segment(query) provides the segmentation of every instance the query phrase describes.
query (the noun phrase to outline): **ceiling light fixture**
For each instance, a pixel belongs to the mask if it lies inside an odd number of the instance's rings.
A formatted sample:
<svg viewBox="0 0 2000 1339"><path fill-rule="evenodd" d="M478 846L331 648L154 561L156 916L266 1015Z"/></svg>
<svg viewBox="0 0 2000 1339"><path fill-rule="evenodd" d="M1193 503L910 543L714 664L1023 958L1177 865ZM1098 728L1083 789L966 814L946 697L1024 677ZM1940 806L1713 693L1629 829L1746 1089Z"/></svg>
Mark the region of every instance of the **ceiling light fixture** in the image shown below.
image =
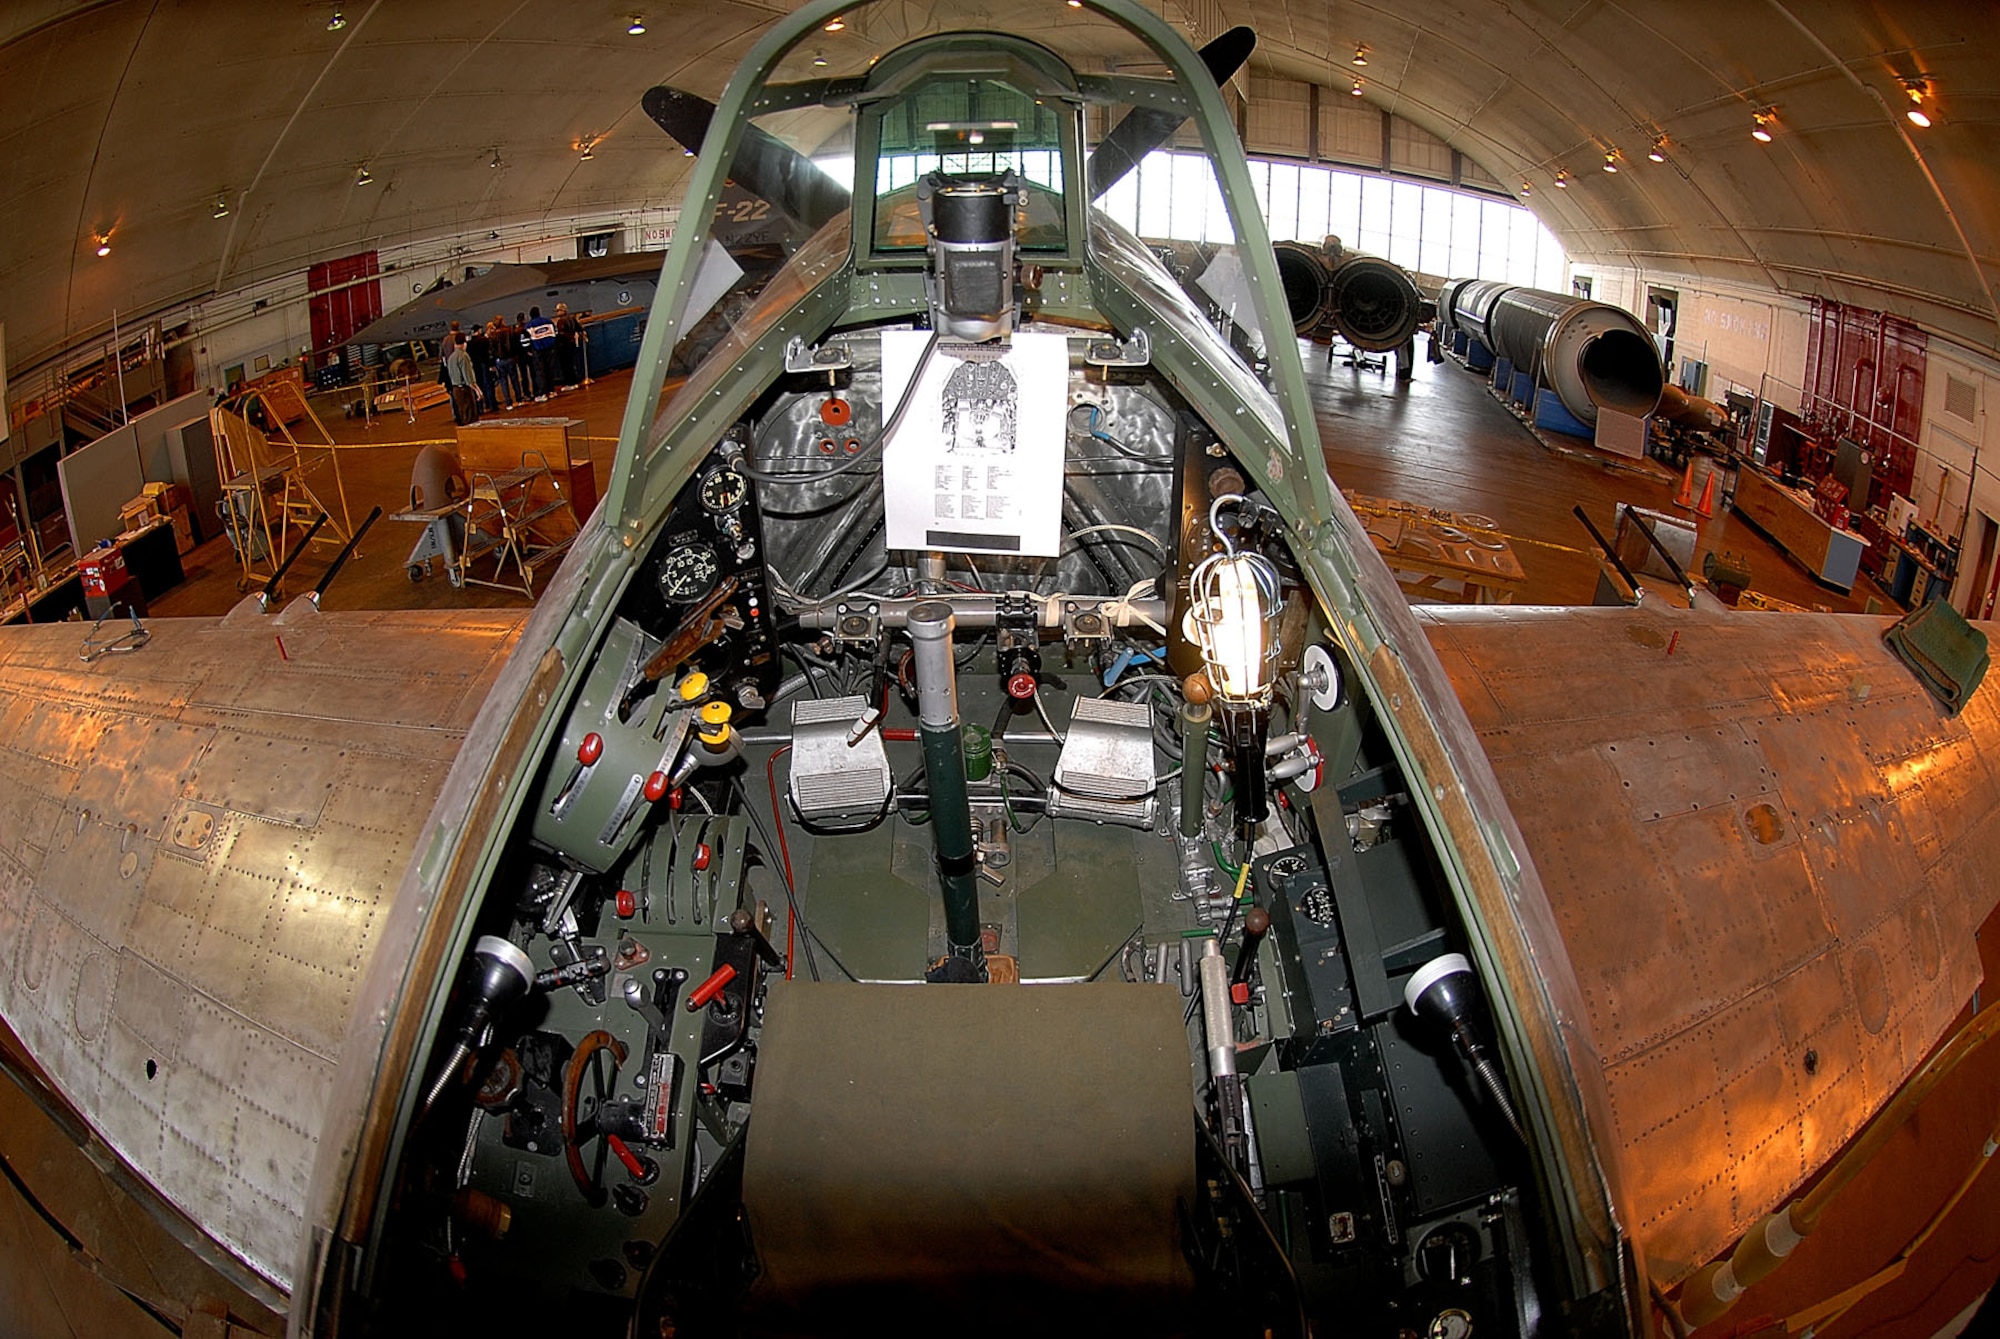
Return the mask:
<svg viewBox="0 0 2000 1339"><path fill-rule="evenodd" d="M1351 89L1352 96L1359 97L1363 95L1363 85L1361 79L1357 78L1353 82Z"/></svg>
<svg viewBox="0 0 2000 1339"><path fill-rule="evenodd" d="M1065 0L1069 7L1074 8L1082 8L1082 0Z"/></svg>
<svg viewBox="0 0 2000 1339"><path fill-rule="evenodd" d="M1365 44L1358 44L1351 62L1355 67L1364 67L1368 65L1367 53L1368 49Z"/></svg>
<svg viewBox="0 0 2000 1339"><path fill-rule="evenodd" d="M1911 104L1906 114L1908 120L1920 128L1929 128L1933 122L1923 107L1923 102L1929 91L1927 82L1921 79L1910 78L1903 80L1903 86Z"/></svg>
<svg viewBox="0 0 2000 1339"><path fill-rule="evenodd" d="M358 167L354 182L355 186L365 186L371 184L374 179L367 166L364 164Z"/></svg>
<svg viewBox="0 0 2000 1339"><path fill-rule="evenodd" d="M499 169L503 165L500 152L496 146L491 152L491 157L489 163L490 169Z"/></svg>
<svg viewBox="0 0 2000 1339"><path fill-rule="evenodd" d="M582 142L580 156L580 161L590 161L594 159L595 138Z"/></svg>
<svg viewBox="0 0 2000 1339"><path fill-rule="evenodd" d="M642 16L635 14L631 19L626 30L627 34L633 36L641 36L647 31Z"/></svg>
<svg viewBox="0 0 2000 1339"><path fill-rule="evenodd" d="M1559 189L1567 189L1569 184L1569 179L1566 170L1559 169L1554 178L1554 186Z"/></svg>
<svg viewBox="0 0 2000 1339"><path fill-rule="evenodd" d="M101 234L92 234L96 244L95 253L98 257L107 257L111 251L109 231Z"/></svg>
<svg viewBox="0 0 2000 1339"><path fill-rule="evenodd" d="M216 219L221 219L226 217L230 214L231 210L224 191L218 191L212 209L211 218Z"/></svg>
<svg viewBox="0 0 2000 1339"><path fill-rule="evenodd" d="M831 32L840 32L846 27L843 17L836 15L824 25L824 31Z"/></svg>
<svg viewBox="0 0 2000 1339"><path fill-rule="evenodd" d="M333 13L326 26L327 31L333 32L342 30L347 24L341 8L336 6Z"/></svg>
<svg viewBox="0 0 2000 1339"><path fill-rule="evenodd" d="M1755 125L1751 133L1753 138L1764 143L1772 142L1773 136L1770 127L1776 121L1775 108L1764 108L1753 113Z"/></svg>
<svg viewBox="0 0 2000 1339"><path fill-rule="evenodd" d="M812 57L812 65L815 67L826 67L829 63L823 52L824 51L815 50Z"/></svg>
<svg viewBox="0 0 2000 1339"><path fill-rule="evenodd" d="M1656 163L1663 163L1667 161L1666 156L1667 139L1663 134L1655 137L1647 156L1652 161Z"/></svg>
<svg viewBox="0 0 2000 1339"><path fill-rule="evenodd" d="M1604 154L1603 170L1609 174L1616 174L1620 171L1618 150L1613 149Z"/></svg>
<svg viewBox="0 0 2000 1339"><path fill-rule="evenodd" d="M1532 184L1525 180L1520 184L1519 195L1523 197L1531 196L1532 192Z"/></svg>

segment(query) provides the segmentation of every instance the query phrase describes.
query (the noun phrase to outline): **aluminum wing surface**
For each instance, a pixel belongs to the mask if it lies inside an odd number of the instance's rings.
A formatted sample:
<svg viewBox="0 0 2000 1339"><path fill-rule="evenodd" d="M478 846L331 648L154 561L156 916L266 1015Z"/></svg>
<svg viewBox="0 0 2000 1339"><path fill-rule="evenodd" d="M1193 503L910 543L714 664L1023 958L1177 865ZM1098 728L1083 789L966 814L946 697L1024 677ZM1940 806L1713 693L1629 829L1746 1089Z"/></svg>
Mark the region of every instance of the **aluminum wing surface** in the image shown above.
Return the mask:
<svg viewBox="0 0 2000 1339"><path fill-rule="evenodd" d="M1990 682L1951 718L1881 642L1888 620L1861 616L1579 609L1423 612L1425 628L1491 759L1559 920L1607 1073L1631 1227L1656 1282L1672 1286L1719 1253L1838 1150L1909 1076L1981 982L1975 932L1999 899L2000 711Z"/></svg>
<svg viewBox="0 0 2000 1339"><path fill-rule="evenodd" d="M280 1288L289 1290L323 1109L357 989L394 895L466 729L518 635L523 615L329 614L296 619L158 620L138 651L81 664L79 624L5 630L0 636L0 1013L69 1100L128 1164L233 1254Z"/></svg>

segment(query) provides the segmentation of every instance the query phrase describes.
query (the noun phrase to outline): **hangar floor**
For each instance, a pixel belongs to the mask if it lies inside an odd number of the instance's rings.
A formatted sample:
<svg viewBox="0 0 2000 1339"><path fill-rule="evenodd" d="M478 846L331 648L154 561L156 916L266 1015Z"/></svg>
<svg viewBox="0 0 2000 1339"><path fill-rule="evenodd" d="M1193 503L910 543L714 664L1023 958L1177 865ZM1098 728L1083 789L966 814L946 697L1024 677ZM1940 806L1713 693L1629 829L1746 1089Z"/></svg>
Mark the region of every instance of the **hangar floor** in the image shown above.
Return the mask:
<svg viewBox="0 0 2000 1339"><path fill-rule="evenodd" d="M1578 502L1605 528L1619 500L1670 512L1678 482L1658 467L1607 464L1550 450L1535 440L1473 376L1453 364L1420 365L1412 383L1335 364L1315 350L1308 367L1329 463L1342 488L1492 517L1510 538L1528 576L1519 603L1587 603L1596 583L1597 559L1569 508ZM0 1085L0 1332L28 1335L225 1334L221 1316L182 1314L174 1299L205 1294L239 1325L282 1326L220 1279L188 1265L159 1230L13 1084ZM1764 1315L1785 1315L1880 1269L1946 1197L1981 1145L2000 1083L2000 1052L1965 1065L1926 1105L1924 1152L1906 1130L1849 1191L1792 1269L1753 1299ZM1939 1301L1980 1287L2000 1246L2000 1177L1979 1181L1896 1285L1871 1299L1842 1326L1847 1335L1933 1335L1952 1315ZM327 609L484 607L526 604L522 597L502 591L407 581L403 563L416 527L384 521L325 597ZM449 414L441 408L369 424L332 417L354 513L402 506L418 442L452 438ZM1865 580L1847 597L1820 586L1739 519L1722 514L1701 524L1700 548L1737 552L1749 558L1755 590L1797 604L1853 612L1884 596ZM153 602L157 615L221 615L238 599L236 560L220 538L187 555L188 582ZM534 408L580 420L602 485L610 467L630 376L620 374ZM311 589L332 549L302 557L288 594ZM2000 924L1989 923L1981 939L1990 980L2000 969ZM1927 1158L1939 1146L1955 1150L1943 1164Z"/></svg>
<svg viewBox="0 0 2000 1339"><path fill-rule="evenodd" d="M1671 504L1679 481L1653 462L1611 461L1582 448L1562 454L1543 445L1472 375L1453 363L1420 363L1413 381L1399 385L1391 375L1329 363L1322 350L1308 348L1307 366L1327 458L1338 486L1348 491L1492 517L1510 541L1528 576L1515 603L1586 604L1593 598L1598 569L1594 546L1569 509L1579 502L1607 535L1619 501L1686 517ZM454 440L447 406L420 411L414 423L396 414L367 423L344 418L324 399L318 409L339 444L351 511L357 519L378 503L389 513L406 505L410 468L421 442ZM418 536L417 526L381 520L325 597L326 609L487 607L526 604L519 594L477 587L457 589L438 579L412 585L402 563ZM1698 554L1714 549L1748 557L1755 591L1802 606L1860 612L1871 596L1887 607L1887 597L1865 578L1846 596L1820 584L1745 522L1721 509L1700 526ZM581 420L573 435L591 450L600 491L609 474L631 375L618 373L530 408L537 414ZM226 539L214 539L185 557L188 582L152 603L161 616L221 614L237 599L238 566ZM336 547L315 545L287 576L287 595L311 589Z"/></svg>

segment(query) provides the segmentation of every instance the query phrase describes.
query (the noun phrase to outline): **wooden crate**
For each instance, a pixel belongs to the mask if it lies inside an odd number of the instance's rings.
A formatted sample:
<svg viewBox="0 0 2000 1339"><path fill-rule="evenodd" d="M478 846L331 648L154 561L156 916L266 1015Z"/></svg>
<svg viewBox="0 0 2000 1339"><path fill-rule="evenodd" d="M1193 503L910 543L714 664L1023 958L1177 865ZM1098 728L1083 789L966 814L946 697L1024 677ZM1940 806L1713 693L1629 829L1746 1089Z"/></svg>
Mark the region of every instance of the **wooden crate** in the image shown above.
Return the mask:
<svg viewBox="0 0 2000 1339"><path fill-rule="evenodd" d="M536 509L552 499L559 484L577 519L587 514L585 505L595 506L596 490L588 453L581 439L583 420L558 417L490 418L456 429L460 464L469 482L476 473L498 474L521 467L524 453L539 453L539 459L531 456L528 463L547 465L550 477L537 481L529 498ZM559 512L547 518L543 533L558 540L575 533L575 521ZM588 477L588 490L572 485L572 471L579 467Z"/></svg>

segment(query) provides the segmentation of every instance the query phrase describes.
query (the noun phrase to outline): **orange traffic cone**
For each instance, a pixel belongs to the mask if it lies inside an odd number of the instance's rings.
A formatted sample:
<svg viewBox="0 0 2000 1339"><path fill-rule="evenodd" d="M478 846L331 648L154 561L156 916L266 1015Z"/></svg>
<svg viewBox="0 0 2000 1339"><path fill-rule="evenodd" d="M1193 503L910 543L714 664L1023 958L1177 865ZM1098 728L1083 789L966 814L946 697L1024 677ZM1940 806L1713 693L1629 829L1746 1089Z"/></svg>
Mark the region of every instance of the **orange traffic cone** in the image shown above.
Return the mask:
<svg viewBox="0 0 2000 1339"><path fill-rule="evenodd" d="M1693 477L1694 463L1690 457L1680 489L1674 500L1674 504L1679 507L1690 507L1694 505L1693 492Z"/></svg>
<svg viewBox="0 0 2000 1339"><path fill-rule="evenodd" d="M1703 489L1695 509L1698 515L1703 518L1711 518L1714 513L1715 474L1712 468L1706 478Z"/></svg>

